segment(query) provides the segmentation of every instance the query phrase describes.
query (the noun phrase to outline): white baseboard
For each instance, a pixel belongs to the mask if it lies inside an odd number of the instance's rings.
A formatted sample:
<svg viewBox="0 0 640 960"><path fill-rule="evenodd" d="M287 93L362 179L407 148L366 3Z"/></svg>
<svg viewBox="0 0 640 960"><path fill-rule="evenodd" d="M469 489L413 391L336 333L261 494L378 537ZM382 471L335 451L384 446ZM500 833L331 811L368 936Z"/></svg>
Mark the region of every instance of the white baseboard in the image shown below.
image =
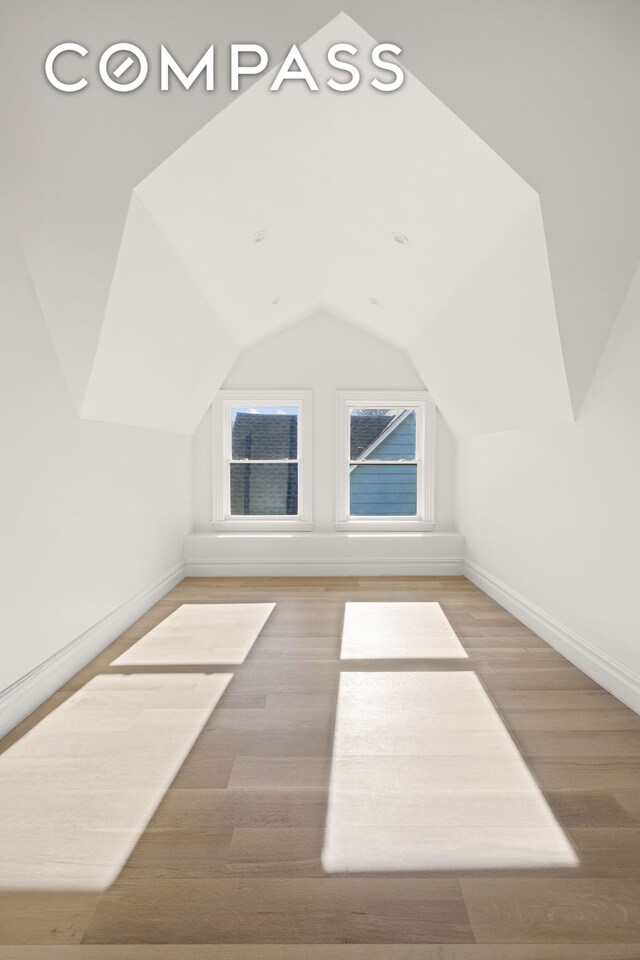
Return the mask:
<svg viewBox="0 0 640 960"><path fill-rule="evenodd" d="M361 559L345 560L276 560L252 562L241 560L187 560L185 564L185 576L192 577L285 577L300 576L304 577L319 576L338 577L357 576L461 576L463 572L463 561L447 558L409 559L405 560L393 558L385 560L365 560Z"/></svg>
<svg viewBox="0 0 640 960"><path fill-rule="evenodd" d="M129 599L17 681L0 692L0 738L34 710L112 642L156 602L184 578L184 560Z"/></svg>
<svg viewBox="0 0 640 960"><path fill-rule="evenodd" d="M640 675L616 658L596 647L589 641L559 622L502 582L472 562L465 560L463 573L466 577L590 677L636 712L640 714Z"/></svg>

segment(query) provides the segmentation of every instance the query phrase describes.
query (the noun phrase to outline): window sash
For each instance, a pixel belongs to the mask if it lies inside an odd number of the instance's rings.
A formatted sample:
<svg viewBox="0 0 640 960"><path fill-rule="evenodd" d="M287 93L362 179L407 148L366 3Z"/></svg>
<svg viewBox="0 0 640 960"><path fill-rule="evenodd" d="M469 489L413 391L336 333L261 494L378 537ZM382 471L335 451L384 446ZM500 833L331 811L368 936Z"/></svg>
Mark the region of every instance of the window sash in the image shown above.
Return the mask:
<svg viewBox="0 0 640 960"><path fill-rule="evenodd" d="M422 478L421 473L421 458L417 456L411 460L405 459L363 459L355 460L351 458L351 435L352 415L354 410L362 409L362 404L348 404L346 410L347 424L346 435L348 459L348 474L346 486L346 516L348 520L361 521L372 521L391 522L395 520L401 521L405 519L418 520L422 518L421 505ZM416 466L416 509L415 513L399 514L386 513L380 514L351 514L351 475L355 467L364 466L399 466ZM387 407L391 409L411 411L415 414L416 432L416 451L422 439L423 426L422 421L423 411L422 407L406 404L402 404ZM381 408L385 408L386 404L380 404ZM376 407L372 404L367 406Z"/></svg>
<svg viewBox="0 0 640 960"><path fill-rule="evenodd" d="M222 390L214 407L214 425L213 452L214 460L213 521L221 529L242 530L261 529L284 529L294 524L311 526L311 434L312 396L309 390L291 391ZM297 412L297 456L293 458L271 459L233 458L232 453L233 407L295 407ZM269 464L284 466L296 465L298 475L297 514L235 514L231 512L231 471L233 465L243 466Z"/></svg>
<svg viewBox="0 0 640 960"><path fill-rule="evenodd" d="M434 524L434 506L433 495L434 473L435 407L429 394L425 391L391 392L339 391L337 396L338 406L338 435L341 439L338 448L340 460L337 472L336 523L337 529L368 529L372 530L415 529L432 529ZM411 459L354 459L351 455L351 428L353 411L364 408L381 408L414 411L416 419L416 440L415 457ZM409 514L386 514L367 515L351 513L351 482L354 468L367 466L380 467L414 466L416 477L416 512Z"/></svg>

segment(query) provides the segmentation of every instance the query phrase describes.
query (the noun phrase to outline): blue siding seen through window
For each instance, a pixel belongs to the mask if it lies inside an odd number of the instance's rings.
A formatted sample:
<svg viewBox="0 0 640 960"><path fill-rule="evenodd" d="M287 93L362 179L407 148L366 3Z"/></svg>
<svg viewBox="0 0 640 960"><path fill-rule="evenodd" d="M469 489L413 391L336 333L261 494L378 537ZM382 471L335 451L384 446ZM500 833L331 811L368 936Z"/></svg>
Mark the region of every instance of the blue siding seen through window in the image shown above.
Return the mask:
<svg viewBox="0 0 640 960"><path fill-rule="evenodd" d="M417 516L417 465L401 461L416 459L416 415L413 410L403 417L398 416L389 424L384 426L379 442L372 441L370 448L360 452L359 463L350 467L350 515L379 517L390 516ZM369 460L382 460L386 463L368 463ZM364 412L360 417L367 417Z"/></svg>
<svg viewBox="0 0 640 960"><path fill-rule="evenodd" d="M362 464L355 467L350 476L350 515L355 516L415 516L417 511L417 468L415 464L391 464Z"/></svg>

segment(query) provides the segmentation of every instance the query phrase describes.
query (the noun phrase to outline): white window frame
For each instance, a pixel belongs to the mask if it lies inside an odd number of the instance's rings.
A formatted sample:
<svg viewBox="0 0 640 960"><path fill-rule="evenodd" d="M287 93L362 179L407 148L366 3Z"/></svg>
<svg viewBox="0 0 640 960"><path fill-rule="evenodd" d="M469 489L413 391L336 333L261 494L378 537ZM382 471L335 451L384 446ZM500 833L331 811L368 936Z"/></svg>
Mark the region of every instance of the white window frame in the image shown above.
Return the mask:
<svg viewBox="0 0 640 960"><path fill-rule="evenodd" d="M393 391L339 391L337 397L337 450L336 529L343 531L429 531L435 528L435 431L436 408L432 398L426 391L397 392ZM415 516L363 517L353 517L349 516L350 470L350 441L349 434L350 414L352 409L366 408L370 409L400 407L414 410L416 414L417 511Z"/></svg>
<svg viewBox="0 0 640 960"><path fill-rule="evenodd" d="M216 530L227 531L308 531L313 528L312 517L311 485L312 481L312 396L310 390L221 390L213 405L213 523ZM298 466L298 514L294 516L235 516L230 513L231 413L233 407L261 407L297 406L298 410L297 460Z"/></svg>

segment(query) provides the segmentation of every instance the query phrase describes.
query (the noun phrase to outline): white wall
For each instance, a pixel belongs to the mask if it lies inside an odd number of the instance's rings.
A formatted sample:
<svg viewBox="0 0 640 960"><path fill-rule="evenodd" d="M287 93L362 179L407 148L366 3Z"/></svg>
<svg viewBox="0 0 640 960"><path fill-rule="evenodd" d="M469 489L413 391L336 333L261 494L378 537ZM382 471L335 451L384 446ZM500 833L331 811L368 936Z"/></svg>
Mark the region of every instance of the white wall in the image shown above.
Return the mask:
<svg viewBox="0 0 640 960"><path fill-rule="evenodd" d="M616 661L636 685L640 679L640 626L637 606L640 527L640 268L632 282L598 370L577 421L572 425L487 436L458 444L456 519L466 539L468 560L529 601L594 648L595 656ZM579 665L591 670L588 658ZM596 677L611 686L606 675ZM640 709L640 685L637 704Z"/></svg>
<svg viewBox="0 0 640 960"><path fill-rule="evenodd" d="M313 391L314 470L313 495L314 532L333 532L336 516L335 499L336 443L336 390L343 389L419 390L426 388L408 357L395 348L328 314L315 315L245 350L234 365L223 385L225 389L259 388L272 389L308 388ZM211 411L208 411L194 435L194 530L204 533L211 533L212 495ZM436 531L453 530L453 477L454 447L450 432L438 414L436 442Z"/></svg>
<svg viewBox="0 0 640 960"><path fill-rule="evenodd" d="M75 411L23 262L8 244L0 244L0 319L2 346L0 353L0 412L3 468L0 472L0 578L2 605L0 690L22 677L181 561L183 538L190 525L190 438L79 420Z"/></svg>

